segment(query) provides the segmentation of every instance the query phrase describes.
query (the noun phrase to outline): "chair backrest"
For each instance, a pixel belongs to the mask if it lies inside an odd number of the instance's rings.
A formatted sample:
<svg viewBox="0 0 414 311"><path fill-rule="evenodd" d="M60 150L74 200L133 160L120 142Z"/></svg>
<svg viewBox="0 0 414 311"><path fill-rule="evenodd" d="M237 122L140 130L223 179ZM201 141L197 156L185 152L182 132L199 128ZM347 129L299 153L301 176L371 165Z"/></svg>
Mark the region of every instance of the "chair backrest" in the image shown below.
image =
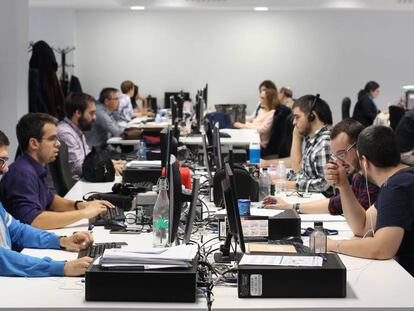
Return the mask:
<svg viewBox="0 0 414 311"><path fill-rule="evenodd" d="M60 196L64 196L71 188L74 184L74 180L73 180L69 165L68 148L66 144L62 141L60 141L61 146L60 147L58 156L54 162L50 163L49 167L50 171L56 191Z"/></svg>
<svg viewBox="0 0 414 311"><path fill-rule="evenodd" d="M343 98L341 107L342 111L342 120L347 119L345 118L350 118L350 113L351 99L348 97L344 97L346 98Z"/></svg>
<svg viewBox="0 0 414 311"><path fill-rule="evenodd" d="M292 112L290 108L284 105L280 105L275 112L273 119L272 129L271 135L267 147L261 149L261 155L264 156L276 155L280 158L289 156L292 137L293 126L292 121Z"/></svg>
<svg viewBox="0 0 414 311"><path fill-rule="evenodd" d="M246 169L236 164L234 166L234 177L236 189L236 199L251 199L252 201L256 201L258 197L258 184L255 180ZM222 190L221 181L225 179L225 170L222 168L218 169L214 175L213 182L213 196L214 202L216 206L223 206L223 195Z"/></svg>
<svg viewBox="0 0 414 311"><path fill-rule="evenodd" d="M404 115L406 111L405 110L405 109L399 106L392 105L390 106L389 107L389 113L390 127L395 131L401 119Z"/></svg>

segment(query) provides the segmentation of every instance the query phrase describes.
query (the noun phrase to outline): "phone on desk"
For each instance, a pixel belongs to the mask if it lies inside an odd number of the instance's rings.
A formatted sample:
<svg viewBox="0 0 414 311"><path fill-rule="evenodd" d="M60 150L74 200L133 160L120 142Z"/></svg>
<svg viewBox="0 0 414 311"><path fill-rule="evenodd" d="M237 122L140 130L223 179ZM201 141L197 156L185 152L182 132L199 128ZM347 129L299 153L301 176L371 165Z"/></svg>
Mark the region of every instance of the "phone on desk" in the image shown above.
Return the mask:
<svg viewBox="0 0 414 311"><path fill-rule="evenodd" d="M142 233L142 229L134 228L125 228L121 230L110 230L110 234L138 234Z"/></svg>

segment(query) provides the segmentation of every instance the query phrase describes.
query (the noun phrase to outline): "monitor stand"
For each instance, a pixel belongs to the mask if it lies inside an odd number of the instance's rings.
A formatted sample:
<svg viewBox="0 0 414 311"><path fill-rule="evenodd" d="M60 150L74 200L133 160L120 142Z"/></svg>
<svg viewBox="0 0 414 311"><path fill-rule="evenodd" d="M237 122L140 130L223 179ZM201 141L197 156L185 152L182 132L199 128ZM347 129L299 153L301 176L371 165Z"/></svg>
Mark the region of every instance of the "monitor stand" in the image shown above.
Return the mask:
<svg viewBox="0 0 414 311"><path fill-rule="evenodd" d="M233 261L239 262L241 259L243 255L243 253L237 252L237 248L235 252L230 252L230 251L232 236L230 233L228 233L224 244L220 246L220 251L214 254L214 261L217 263L229 263ZM237 245L237 240L235 244Z"/></svg>

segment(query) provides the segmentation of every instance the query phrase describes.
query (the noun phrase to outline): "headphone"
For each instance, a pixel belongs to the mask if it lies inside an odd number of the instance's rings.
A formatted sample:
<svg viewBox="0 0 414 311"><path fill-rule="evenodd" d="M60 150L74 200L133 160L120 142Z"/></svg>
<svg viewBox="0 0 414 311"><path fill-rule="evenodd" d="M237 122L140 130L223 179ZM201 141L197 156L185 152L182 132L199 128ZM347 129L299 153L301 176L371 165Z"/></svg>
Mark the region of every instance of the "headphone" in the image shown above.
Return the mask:
<svg viewBox="0 0 414 311"><path fill-rule="evenodd" d="M307 117L309 122L313 122L315 119L316 118L314 113L313 112L315 109L316 104L319 98L320 98L320 94L318 94L320 93L316 94L314 99L311 105L311 108L309 113Z"/></svg>

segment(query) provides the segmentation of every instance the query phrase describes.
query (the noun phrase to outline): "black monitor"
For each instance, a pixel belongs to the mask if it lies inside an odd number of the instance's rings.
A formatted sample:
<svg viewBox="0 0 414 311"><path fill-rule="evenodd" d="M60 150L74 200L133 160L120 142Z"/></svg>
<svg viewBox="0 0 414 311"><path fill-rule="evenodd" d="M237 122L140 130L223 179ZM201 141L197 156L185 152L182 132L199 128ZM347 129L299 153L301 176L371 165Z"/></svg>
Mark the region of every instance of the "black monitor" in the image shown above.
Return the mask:
<svg viewBox="0 0 414 311"><path fill-rule="evenodd" d="M155 113L156 114L158 110L157 103L157 98L155 97L150 96L152 95L148 95L147 100L148 105L148 109Z"/></svg>
<svg viewBox="0 0 414 311"><path fill-rule="evenodd" d="M238 205L237 200L235 195L236 191L235 186L233 170L231 169L230 164L226 162L225 165L225 170L226 176L224 180L222 180L222 189L223 193L224 203L227 213L227 219L229 226L225 243L220 248L220 252L217 252L214 256L215 262L220 262L239 261L245 251L245 247L243 233ZM235 242L235 245L239 244L242 253L237 253L236 246L234 252L230 254L231 242L233 238Z"/></svg>
<svg viewBox="0 0 414 311"><path fill-rule="evenodd" d="M190 101L190 93L188 92L178 91L180 92L165 92L164 95L164 108L169 109L167 108L171 108L170 103L170 97L173 96L175 101L178 101L178 97L181 95L183 95L184 99L184 101Z"/></svg>
<svg viewBox="0 0 414 311"><path fill-rule="evenodd" d="M216 123L213 128L213 146L214 160L216 168L217 169L219 169L223 167L223 160L221 146L220 133L218 123Z"/></svg>
<svg viewBox="0 0 414 311"><path fill-rule="evenodd" d="M202 92L201 90L197 92L195 103L193 109L195 112L195 119L193 125L193 133L200 133L201 126L203 121L204 113L205 103Z"/></svg>
<svg viewBox="0 0 414 311"><path fill-rule="evenodd" d="M189 207L187 220L183 240L183 244L188 244L190 241L193 225L195 218L197 202L198 202L198 195L200 188L200 176L194 174L193 179L193 184L192 189L191 202Z"/></svg>
<svg viewBox="0 0 414 311"><path fill-rule="evenodd" d="M178 115L177 108L177 102L175 100L174 96L170 96L170 105L171 111L172 123L174 126L178 119L177 120Z"/></svg>
<svg viewBox="0 0 414 311"><path fill-rule="evenodd" d="M207 108L207 104L208 90L208 83L206 83L206 85L203 89L203 93L204 105L206 105Z"/></svg>
<svg viewBox="0 0 414 311"><path fill-rule="evenodd" d="M212 169L213 169L212 162L210 158L209 152L209 148L207 144L207 140L206 135L205 133L202 133L203 154L204 166L206 167L208 175L208 181L210 186L214 185L213 184L213 182Z"/></svg>
<svg viewBox="0 0 414 311"><path fill-rule="evenodd" d="M160 133L160 140L161 162L161 167L164 168L166 167L168 156L170 154L177 156L178 144L177 138L173 137L172 129L170 127L163 129Z"/></svg>
<svg viewBox="0 0 414 311"><path fill-rule="evenodd" d="M181 178L178 163L174 155L171 155L171 162L168 169L169 194L170 208L170 217L169 224L170 222L169 231L170 243L173 244L176 239L180 220L182 207L182 201Z"/></svg>

